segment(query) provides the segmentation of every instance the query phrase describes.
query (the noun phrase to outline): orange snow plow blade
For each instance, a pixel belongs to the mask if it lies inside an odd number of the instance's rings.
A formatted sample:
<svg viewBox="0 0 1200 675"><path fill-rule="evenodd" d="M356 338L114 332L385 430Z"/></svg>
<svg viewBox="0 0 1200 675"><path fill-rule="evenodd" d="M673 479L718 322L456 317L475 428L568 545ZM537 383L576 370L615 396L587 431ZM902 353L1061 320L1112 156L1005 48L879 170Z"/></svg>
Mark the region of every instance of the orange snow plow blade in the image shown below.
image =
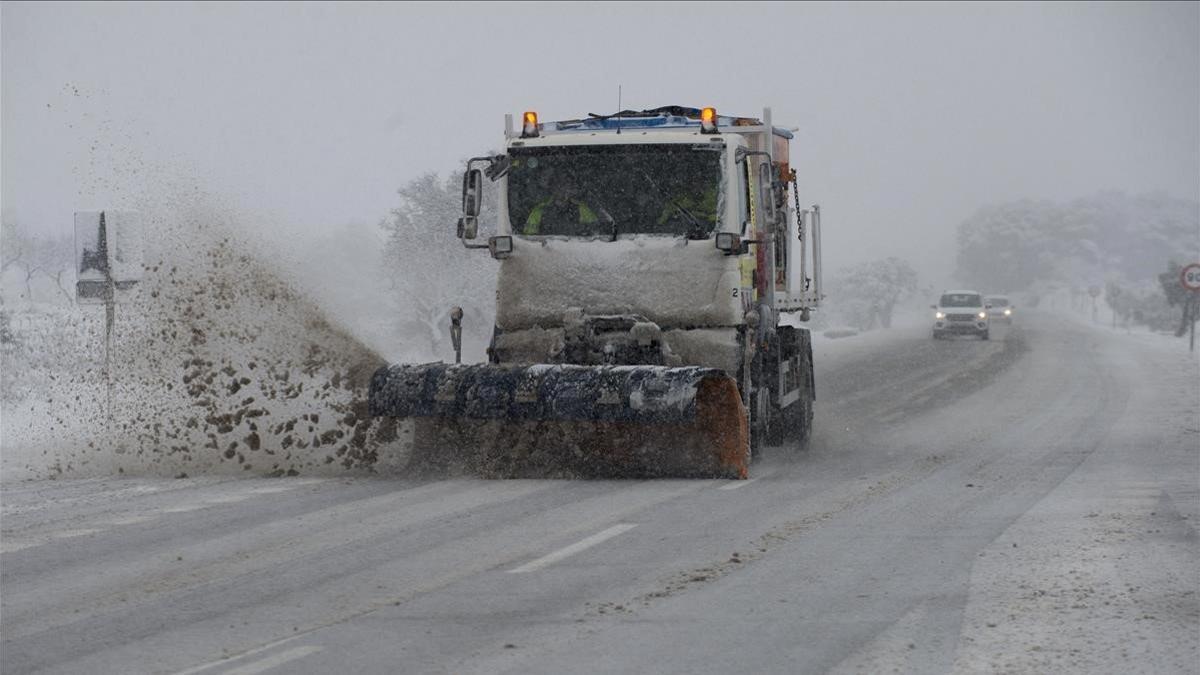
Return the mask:
<svg viewBox="0 0 1200 675"><path fill-rule="evenodd" d="M588 478L748 477L749 434L746 416L735 381L720 371L702 368L541 366L525 367L420 365L380 369L373 381L371 395L372 414L414 419L410 468L418 473L504 477Z"/></svg>

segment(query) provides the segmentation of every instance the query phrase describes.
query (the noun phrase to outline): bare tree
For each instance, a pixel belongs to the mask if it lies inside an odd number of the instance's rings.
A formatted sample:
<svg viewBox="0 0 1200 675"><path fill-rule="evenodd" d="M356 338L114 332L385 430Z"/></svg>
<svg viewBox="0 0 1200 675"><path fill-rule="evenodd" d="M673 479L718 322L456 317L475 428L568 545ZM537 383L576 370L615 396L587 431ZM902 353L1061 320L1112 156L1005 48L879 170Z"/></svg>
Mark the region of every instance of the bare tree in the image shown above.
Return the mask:
<svg viewBox="0 0 1200 675"><path fill-rule="evenodd" d="M481 335L491 329L496 277L495 262L484 252L466 249L457 238L455 224L461 213L461 191L462 173L456 171L444 179L435 173L428 173L411 181L399 189L400 203L380 225L388 235L384 263L398 311L401 333L407 335L420 335L430 353L438 353L447 343L449 309L461 305L467 314L465 325L467 331ZM485 204L481 232L494 231L497 192L494 183L485 180Z"/></svg>
<svg viewBox="0 0 1200 675"><path fill-rule="evenodd" d="M3 271L16 270L20 271L25 292L22 296L26 302L32 302L32 281L40 273L44 249L39 241L20 228L10 223L4 226L3 233Z"/></svg>
<svg viewBox="0 0 1200 675"><path fill-rule="evenodd" d="M40 274L54 283L56 288L65 300L70 303L73 299L73 295L68 289L73 283L75 271L74 266L74 242L72 236L66 235L53 238L38 238L34 248Z"/></svg>
<svg viewBox="0 0 1200 675"><path fill-rule="evenodd" d="M54 237L32 235L10 223L2 227L2 242L0 246L0 273L17 270L21 273L24 290L24 299L28 302L34 302L33 281L40 276L52 281L65 299L69 302L74 298L68 289L74 278L74 239L69 235Z"/></svg>
<svg viewBox="0 0 1200 675"><path fill-rule="evenodd" d="M916 292L918 285L918 275L907 261L894 257L858 264L840 270L833 280L831 295L836 295L841 313L848 323L861 330L867 330L877 327L890 328L895 307L900 301Z"/></svg>
<svg viewBox="0 0 1200 675"><path fill-rule="evenodd" d="M5 223L0 228L0 274L20 264L26 253L27 244L22 234L13 223Z"/></svg>

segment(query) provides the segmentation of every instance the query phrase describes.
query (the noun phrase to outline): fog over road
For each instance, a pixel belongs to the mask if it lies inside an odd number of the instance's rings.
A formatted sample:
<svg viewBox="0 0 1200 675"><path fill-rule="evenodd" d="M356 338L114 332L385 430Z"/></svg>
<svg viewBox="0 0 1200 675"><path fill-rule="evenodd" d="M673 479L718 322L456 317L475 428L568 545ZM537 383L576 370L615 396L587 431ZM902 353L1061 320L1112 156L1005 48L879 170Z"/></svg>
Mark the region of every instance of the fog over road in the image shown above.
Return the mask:
<svg viewBox="0 0 1200 675"><path fill-rule="evenodd" d="M992 341L931 340L926 326L817 342L817 426L808 449L770 448L747 480L537 481L285 478L97 479L5 483L0 554L3 672L177 673L344 672L484 673L765 672L1193 672L1199 657L1200 380L1196 359L1164 337L1113 333L1041 312L1024 315L1012 328L994 327Z"/></svg>

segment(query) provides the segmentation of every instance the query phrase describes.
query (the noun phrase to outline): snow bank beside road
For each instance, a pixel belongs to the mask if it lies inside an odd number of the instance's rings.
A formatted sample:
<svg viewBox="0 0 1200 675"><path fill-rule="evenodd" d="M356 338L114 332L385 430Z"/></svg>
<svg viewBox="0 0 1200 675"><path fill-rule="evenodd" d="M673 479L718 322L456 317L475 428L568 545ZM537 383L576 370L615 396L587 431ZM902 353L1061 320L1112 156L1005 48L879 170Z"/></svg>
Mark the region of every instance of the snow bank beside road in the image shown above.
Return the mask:
<svg viewBox="0 0 1200 675"><path fill-rule="evenodd" d="M956 672L1193 672L1200 659L1200 581L1196 572L1200 557L1196 525L1200 512L1200 387L1196 359L1178 345L1151 335L1127 335L1097 328L1102 359L1111 366L1129 394L1128 406L1110 435L1060 486L1027 512L981 553L972 570L970 591L954 668Z"/></svg>

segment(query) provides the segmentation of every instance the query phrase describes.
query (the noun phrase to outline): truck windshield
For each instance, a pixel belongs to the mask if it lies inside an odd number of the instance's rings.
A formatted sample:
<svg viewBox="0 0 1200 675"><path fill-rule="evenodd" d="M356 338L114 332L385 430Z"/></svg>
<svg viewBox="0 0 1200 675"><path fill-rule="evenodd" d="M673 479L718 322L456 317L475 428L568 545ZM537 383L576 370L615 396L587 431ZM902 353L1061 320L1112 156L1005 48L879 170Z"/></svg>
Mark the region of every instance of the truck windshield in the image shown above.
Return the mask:
<svg viewBox="0 0 1200 675"><path fill-rule="evenodd" d="M634 144L617 146L578 146L511 149L512 166L508 176L508 198L510 219L514 233L529 235L555 235L614 238L623 234L662 234L701 239L711 237L720 217L724 196L721 187L721 147L674 144Z"/></svg>

